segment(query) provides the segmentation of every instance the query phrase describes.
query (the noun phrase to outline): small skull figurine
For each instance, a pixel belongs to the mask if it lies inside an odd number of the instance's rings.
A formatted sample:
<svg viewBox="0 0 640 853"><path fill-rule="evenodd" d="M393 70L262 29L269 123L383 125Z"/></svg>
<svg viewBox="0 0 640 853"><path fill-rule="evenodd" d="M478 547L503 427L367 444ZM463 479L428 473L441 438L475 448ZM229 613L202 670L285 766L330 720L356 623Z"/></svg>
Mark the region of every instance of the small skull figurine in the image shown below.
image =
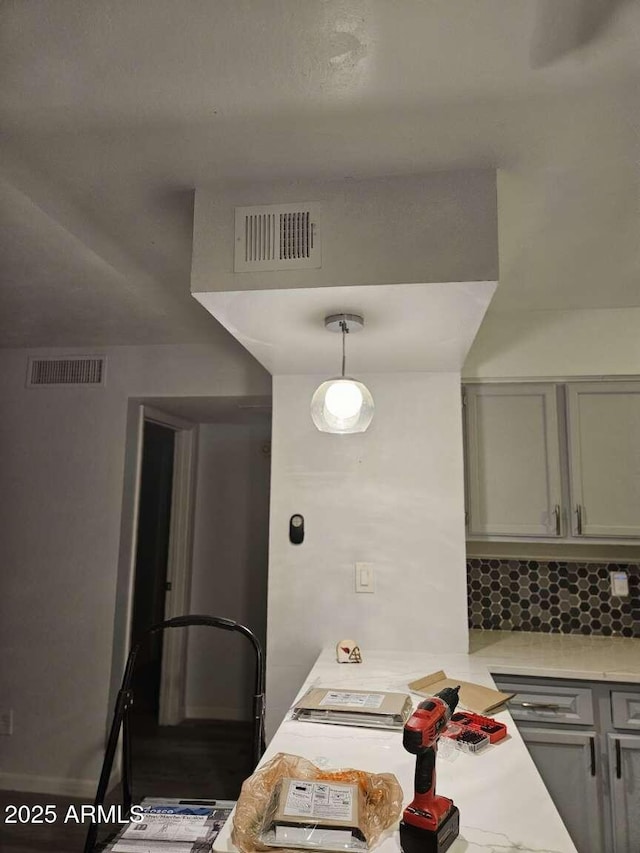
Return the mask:
<svg viewBox="0 0 640 853"><path fill-rule="evenodd" d="M358 644L353 640L347 639L339 642L336 648L337 662L342 663L361 663L362 661L361 653Z"/></svg>

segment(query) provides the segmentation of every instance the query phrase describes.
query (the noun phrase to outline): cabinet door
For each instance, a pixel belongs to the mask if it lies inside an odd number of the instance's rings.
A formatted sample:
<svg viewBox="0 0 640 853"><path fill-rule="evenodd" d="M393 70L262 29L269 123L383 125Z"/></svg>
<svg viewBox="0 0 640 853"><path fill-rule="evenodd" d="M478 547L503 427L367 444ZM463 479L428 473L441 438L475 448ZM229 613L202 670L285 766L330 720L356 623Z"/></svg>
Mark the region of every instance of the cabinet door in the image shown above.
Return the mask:
<svg viewBox="0 0 640 853"><path fill-rule="evenodd" d="M614 853L630 853L630 851L640 851L640 736L609 734L608 738L610 778L614 843Z"/></svg>
<svg viewBox="0 0 640 853"><path fill-rule="evenodd" d="M561 497L559 447L556 390L553 385L522 384L466 386L467 483L468 491L469 535L544 536L561 535Z"/></svg>
<svg viewBox="0 0 640 853"><path fill-rule="evenodd" d="M572 501L572 530L575 535L604 537L609 536L624 538L640 536L640 383L576 383L568 385L568 416L570 451L570 481Z"/></svg>
<svg viewBox="0 0 640 853"><path fill-rule="evenodd" d="M596 736L594 732L569 732L550 729L538 729L521 726L520 733L566 827L579 853L601 853L605 849L603 841L603 826L600 788L598 777L600 769L597 765Z"/></svg>

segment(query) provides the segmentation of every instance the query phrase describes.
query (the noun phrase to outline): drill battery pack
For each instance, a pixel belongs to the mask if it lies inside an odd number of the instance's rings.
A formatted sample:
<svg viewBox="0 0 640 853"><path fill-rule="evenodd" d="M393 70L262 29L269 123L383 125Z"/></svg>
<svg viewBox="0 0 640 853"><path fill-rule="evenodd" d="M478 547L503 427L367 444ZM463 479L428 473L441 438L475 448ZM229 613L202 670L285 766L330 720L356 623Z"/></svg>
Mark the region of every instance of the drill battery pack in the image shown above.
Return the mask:
<svg viewBox="0 0 640 853"><path fill-rule="evenodd" d="M460 820L459 811L456 806L452 805L451 809L436 831L432 831L411 825L402 820L400 824L400 845L403 853L444 853L453 843L459 834L459 826Z"/></svg>

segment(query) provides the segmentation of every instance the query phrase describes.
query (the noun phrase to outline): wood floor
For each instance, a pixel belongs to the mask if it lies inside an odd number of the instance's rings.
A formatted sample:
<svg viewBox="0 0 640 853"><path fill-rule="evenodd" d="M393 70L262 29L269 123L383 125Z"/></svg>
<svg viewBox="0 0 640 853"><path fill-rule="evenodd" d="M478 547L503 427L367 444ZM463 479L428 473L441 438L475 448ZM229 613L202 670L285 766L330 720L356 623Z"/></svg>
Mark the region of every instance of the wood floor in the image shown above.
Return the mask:
<svg viewBox="0 0 640 853"><path fill-rule="evenodd" d="M175 727L160 727L147 721L137 721L133 741L133 787L134 803L147 796L237 799L242 782L251 771L251 728L249 723L225 722L187 722ZM0 791L0 852L12 853L82 853L87 826L63 821L69 806L90 803L91 799L81 799L40 794ZM56 806L57 821L51 825L6 824L7 807L13 805L48 805ZM120 802L117 790L110 793L107 804L116 804Z"/></svg>

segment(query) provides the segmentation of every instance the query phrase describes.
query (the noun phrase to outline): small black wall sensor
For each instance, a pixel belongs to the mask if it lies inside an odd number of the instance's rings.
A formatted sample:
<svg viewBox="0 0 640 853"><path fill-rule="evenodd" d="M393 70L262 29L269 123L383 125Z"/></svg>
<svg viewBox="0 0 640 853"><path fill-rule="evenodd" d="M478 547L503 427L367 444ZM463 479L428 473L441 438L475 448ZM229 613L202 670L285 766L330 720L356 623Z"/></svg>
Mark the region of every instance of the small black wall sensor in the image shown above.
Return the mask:
<svg viewBox="0 0 640 853"><path fill-rule="evenodd" d="M289 526L289 536L291 544L302 544L304 537L304 519L302 515L298 514L291 515Z"/></svg>

